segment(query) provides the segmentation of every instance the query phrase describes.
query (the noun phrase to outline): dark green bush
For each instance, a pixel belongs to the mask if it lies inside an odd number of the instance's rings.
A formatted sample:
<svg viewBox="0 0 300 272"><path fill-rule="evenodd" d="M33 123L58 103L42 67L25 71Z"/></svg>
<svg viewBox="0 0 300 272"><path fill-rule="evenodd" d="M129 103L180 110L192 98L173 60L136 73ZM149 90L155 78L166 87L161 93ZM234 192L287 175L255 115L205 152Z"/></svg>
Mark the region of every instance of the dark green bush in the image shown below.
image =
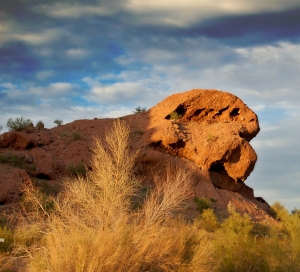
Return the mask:
<svg viewBox="0 0 300 272"><path fill-rule="evenodd" d="M68 169L71 175L74 176L86 176L86 167L81 161L79 164L75 165L72 162L68 167Z"/></svg>
<svg viewBox="0 0 300 272"><path fill-rule="evenodd" d="M63 123L63 121L59 119L55 119L57 120L54 120L54 122L57 126L61 126Z"/></svg>
<svg viewBox="0 0 300 272"><path fill-rule="evenodd" d="M72 132L72 139L75 141L77 141L81 139L81 134L78 132Z"/></svg>
<svg viewBox="0 0 300 272"><path fill-rule="evenodd" d="M177 113L176 111L172 112L170 114L170 119L176 120L182 118L182 115Z"/></svg>
<svg viewBox="0 0 300 272"><path fill-rule="evenodd" d="M206 209L210 209L211 207L211 203L209 199L203 197L199 198L200 197L195 197L194 200L195 204L196 203L198 211L201 213Z"/></svg>
<svg viewBox="0 0 300 272"><path fill-rule="evenodd" d="M39 130L44 129L44 123L42 121L38 121L38 124L37 122L36 126Z"/></svg>
<svg viewBox="0 0 300 272"><path fill-rule="evenodd" d="M132 112L134 113L142 113L147 111L147 108L145 107L141 107L139 106L134 109L136 110Z"/></svg>
<svg viewBox="0 0 300 272"><path fill-rule="evenodd" d="M30 119L26 119L23 117L18 117L14 119L10 118L9 118L6 124L7 128L8 126L9 131L20 131L25 130L29 127L32 122Z"/></svg>

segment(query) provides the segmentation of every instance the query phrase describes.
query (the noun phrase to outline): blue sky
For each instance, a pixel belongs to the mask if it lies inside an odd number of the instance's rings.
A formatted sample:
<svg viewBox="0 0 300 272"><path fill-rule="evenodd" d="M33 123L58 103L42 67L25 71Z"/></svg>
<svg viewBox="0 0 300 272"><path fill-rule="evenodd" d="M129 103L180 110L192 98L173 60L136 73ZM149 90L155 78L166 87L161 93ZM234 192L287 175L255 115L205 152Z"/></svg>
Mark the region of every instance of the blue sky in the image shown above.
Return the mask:
<svg viewBox="0 0 300 272"><path fill-rule="evenodd" d="M5 128L7 118L21 116L32 119L35 123L41 119L49 129L57 117L66 123L78 119L91 119L95 117L115 117L130 114L136 106L152 107L169 95L195 88L205 88L226 91L238 96L259 115L261 130L258 136L251 142L259 157L255 170L245 183L254 188L256 196L261 196L271 203L278 200L289 208L300 207L300 143L299 139L300 109L300 4L299 0L251 0L212 1L202 0L119 0L99 1L12 0L0 2L0 124Z"/></svg>

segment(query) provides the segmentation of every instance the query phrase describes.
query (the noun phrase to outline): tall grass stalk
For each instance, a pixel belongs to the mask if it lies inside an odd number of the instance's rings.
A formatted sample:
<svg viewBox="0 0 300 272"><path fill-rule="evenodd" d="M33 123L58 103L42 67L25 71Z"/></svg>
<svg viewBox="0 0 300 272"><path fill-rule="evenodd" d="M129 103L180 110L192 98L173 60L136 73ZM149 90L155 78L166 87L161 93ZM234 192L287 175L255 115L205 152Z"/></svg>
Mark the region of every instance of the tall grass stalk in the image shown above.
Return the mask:
<svg viewBox="0 0 300 272"><path fill-rule="evenodd" d="M214 271L215 267L213 259L213 247L204 230L200 230L175 214L184 207L184 201L191 196L190 177L186 170L173 168L167 166L162 180L154 177L156 186L149 194L138 210L132 209L132 197L136 192L138 183L133 174L133 167L136 154L129 151L129 127L121 121L116 121L111 131L106 134L105 141L95 140L92 161L92 171L87 171L86 177L79 176L72 180L67 181L64 190L57 198L53 199L54 209L49 211L40 207L44 207L39 200L36 209L43 223L43 238L21 247L21 251L29 256L25 271L71 272L132 271ZM33 201L39 199L32 196Z"/></svg>

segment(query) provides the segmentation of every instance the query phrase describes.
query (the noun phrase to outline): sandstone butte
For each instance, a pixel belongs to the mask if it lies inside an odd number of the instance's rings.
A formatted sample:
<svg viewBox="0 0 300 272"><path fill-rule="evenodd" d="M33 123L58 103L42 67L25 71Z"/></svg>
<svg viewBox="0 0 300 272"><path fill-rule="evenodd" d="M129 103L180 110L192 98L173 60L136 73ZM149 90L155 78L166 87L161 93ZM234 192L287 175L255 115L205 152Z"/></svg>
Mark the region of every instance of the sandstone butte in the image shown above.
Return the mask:
<svg viewBox="0 0 300 272"><path fill-rule="evenodd" d="M256 221L272 220L270 206L260 197L255 197L252 189L245 184L245 180L253 170L258 157L249 142L260 131L257 115L243 103L241 99L229 93L215 90L206 90L196 89L186 92L172 95L147 111L122 117L131 127L130 144L131 150L139 150L134 170L136 175L143 178L143 184L151 183L151 172L159 173L164 166L166 161L171 161L175 166L188 168L192 175L194 187L192 192L195 196L213 199L212 205L216 212L224 212L230 200L239 212L248 214ZM34 165L31 171L19 169L9 164L0 164L0 211L14 205L19 199L22 194L22 183L34 178L42 183L45 179L50 186L59 186L70 173L70 166L84 165L90 168L91 148L94 136L103 138L106 131L110 129L115 119L111 118L101 119L94 118L93 120L77 120L71 123L50 129L38 129L33 127L21 132L10 132L0 135L0 154L14 154L22 157L27 166ZM191 204L189 215L193 216L197 214L195 207ZM80 140L74 140L74 135L80 135Z"/></svg>

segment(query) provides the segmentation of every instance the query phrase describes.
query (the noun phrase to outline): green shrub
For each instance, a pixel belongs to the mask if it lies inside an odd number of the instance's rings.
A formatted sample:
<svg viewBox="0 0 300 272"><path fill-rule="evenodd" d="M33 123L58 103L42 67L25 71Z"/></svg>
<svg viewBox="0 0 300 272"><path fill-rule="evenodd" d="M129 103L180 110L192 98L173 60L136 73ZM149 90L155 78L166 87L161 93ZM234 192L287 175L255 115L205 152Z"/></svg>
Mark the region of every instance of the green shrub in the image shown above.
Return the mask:
<svg viewBox="0 0 300 272"><path fill-rule="evenodd" d="M229 202L227 209L230 215L221 225L222 230L226 233L230 233L239 235L244 236L248 236L251 231L253 227L253 224L250 217L246 214L243 215L237 212L231 202Z"/></svg>
<svg viewBox="0 0 300 272"><path fill-rule="evenodd" d="M136 110L132 112L136 114L137 113L142 113L147 111L147 108L145 107L141 107L139 106L134 109Z"/></svg>
<svg viewBox="0 0 300 272"><path fill-rule="evenodd" d="M18 117L14 119L10 118L9 118L6 124L7 128L8 126L9 131L20 131L25 130L29 127L32 122L30 119L26 119L23 117Z"/></svg>
<svg viewBox="0 0 300 272"><path fill-rule="evenodd" d="M196 197L194 198L194 202L195 202L197 206L197 210L201 213L206 209L210 209L211 207L211 203L209 199L203 197L199 198L200 197Z"/></svg>
<svg viewBox="0 0 300 272"><path fill-rule="evenodd" d="M69 136L69 132L65 131L62 131L60 134L61 137L65 137Z"/></svg>
<svg viewBox="0 0 300 272"><path fill-rule="evenodd" d="M0 135L1 133L1 132L3 128L3 126L0 126Z"/></svg>
<svg viewBox="0 0 300 272"><path fill-rule="evenodd" d="M81 134L78 132L72 132L72 139L75 141L77 141L81 139Z"/></svg>
<svg viewBox="0 0 300 272"><path fill-rule="evenodd" d="M174 111L170 113L170 119L176 120L182 118L182 115L177 113L178 112Z"/></svg>
<svg viewBox="0 0 300 272"><path fill-rule="evenodd" d="M144 134L145 133L141 130L138 130L134 131L135 136L136 135L140 135L140 136Z"/></svg>
<svg viewBox="0 0 300 272"><path fill-rule="evenodd" d="M9 161L9 159L7 155L5 154L0 154L0 163L4 164L2 163L8 163Z"/></svg>
<svg viewBox="0 0 300 272"><path fill-rule="evenodd" d="M47 195L48 196L55 196L59 193L60 187L58 186L50 180L43 179L37 178L33 178L32 176L31 180L34 182L34 186L39 189L40 192Z"/></svg>
<svg viewBox="0 0 300 272"><path fill-rule="evenodd" d="M36 170L36 166L33 164L27 163L24 157L23 157L19 155L8 153L4 154L0 154L0 163L10 163L12 166L26 170L27 172L31 172Z"/></svg>
<svg viewBox="0 0 300 272"><path fill-rule="evenodd" d="M213 210L209 208L205 209L204 209L201 215L195 220L194 224L198 227L204 229L209 232L213 232L219 229L219 225L220 225L215 214Z"/></svg>
<svg viewBox="0 0 300 272"><path fill-rule="evenodd" d="M37 122L36 126L39 130L44 129L44 123L42 121L38 121L38 124Z"/></svg>
<svg viewBox="0 0 300 272"><path fill-rule="evenodd" d="M68 169L71 175L76 177L81 176L86 176L86 167L81 161L79 164L75 165L72 162L68 167Z"/></svg>
<svg viewBox="0 0 300 272"><path fill-rule="evenodd" d="M63 121L59 119L55 119L57 120L54 120L54 122L57 126L61 126L63 123Z"/></svg>
<svg viewBox="0 0 300 272"><path fill-rule="evenodd" d="M214 142L213 141L217 140L217 136L215 136L212 134L208 134L208 138L206 139L210 142Z"/></svg>

